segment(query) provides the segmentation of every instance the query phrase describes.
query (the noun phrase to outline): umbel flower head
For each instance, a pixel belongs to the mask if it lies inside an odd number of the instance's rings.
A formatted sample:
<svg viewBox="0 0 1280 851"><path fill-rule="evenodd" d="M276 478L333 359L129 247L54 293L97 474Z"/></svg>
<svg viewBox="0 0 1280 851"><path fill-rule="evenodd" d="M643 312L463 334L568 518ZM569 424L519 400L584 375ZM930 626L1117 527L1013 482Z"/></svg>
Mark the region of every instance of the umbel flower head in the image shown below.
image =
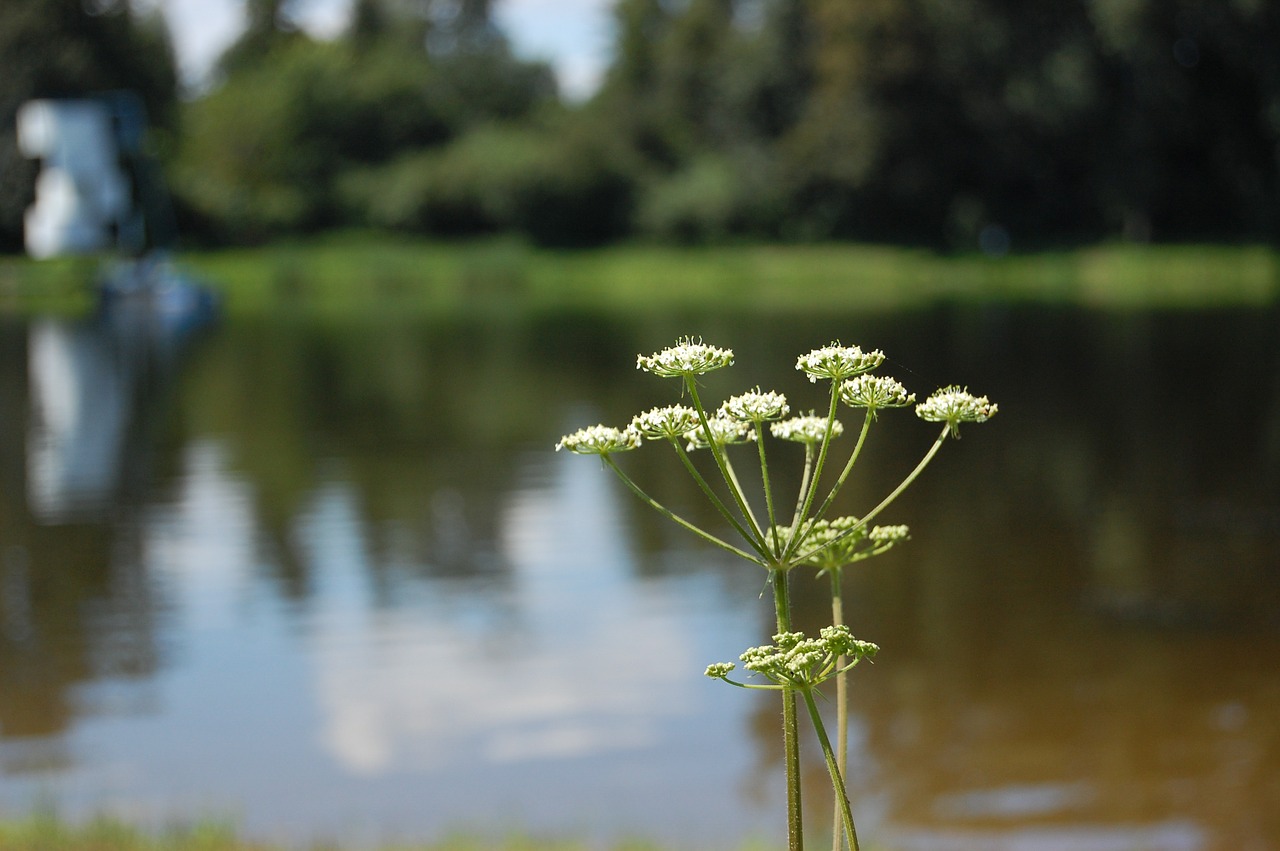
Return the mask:
<svg viewBox="0 0 1280 851"><path fill-rule="evenodd" d="M891 407L903 407L915 402L915 394L907 392L904 386L894 379L884 376L860 375L840 385L840 398L849 406L866 408L874 415L879 409Z"/></svg>
<svg viewBox="0 0 1280 851"><path fill-rule="evenodd" d="M660 439L676 439L684 437L690 430L701 427L696 409L682 405L673 405L664 407L657 407L636 416L632 419L631 427L647 438Z"/></svg>
<svg viewBox="0 0 1280 851"><path fill-rule="evenodd" d="M924 420L945 423L951 436L959 438L958 426L962 422L984 423L997 413L998 406L990 402L986 396L975 397L965 389L952 385L937 391L916 407L916 414Z"/></svg>
<svg viewBox="0 0 1280 851"><path fill-rule="evenodd" d="M665 377L689 377L706 373L733 364L734 356L733 351L705 344L700 340L687 337L679 340L675 346L664 349L650 356L637 355L637 368Z"/></svg>
<svg viewBox="0 0 1280 851"><path fill-rule="evenodd" d="M798 358L796 368L803 371L809 376L811 383L815 383L819 378L841 381L875 369L883 362L885 355L879 350L864 352L857 346L843 346L837 341L826 346L812 351Z"/></svg>
<svg viewBox="0 0 1280 851"><path fill-rule="evenodd" d="M638 448L641 443L641 434L629 425L625 430L603 425L596 425L580 429L571 434L564 436L555 446L556 451L565 449L576 454L605 456L615 452L627 451Z"/></svg>
<svg viewBox="0 0 1280 851"><path fill-rule="evenodd" d="M760 675L780 686L811 688L852 667L864 658L873 657L880 650L876 644L855 639L845 625L823 627L818 638L808 638L801 632L781 633L773 636L773 644L750 648L739 657L744 669ZM706 676L731 682L727 678L735 666L731 663L716 663L706 667ZM842 656L846 661L842 667L839 663Z"/></svg>
<svg viewBox="0 0 1280 851"><path fill-rule="evenodd" d="M718 414L740 422L758 424L766 421L779 420L790 412L790 408L784 395L771 391L761 391L757 389L732 397L722 403Z"/></svg>
<svg viewBox="0 0 1280 851"><path fill-rule="evenodd" d="M805 535L803 550L808 554L804 559L805 564L819 568L821 572L839 568L885 552L899 542L910 539L909 528L904 525L867 527L855 517L840 517L829 520L818 520L810 524Z"/></svg>
<svg viewBox="0 0 1280 851"><path fill-rule="evenodd" d="M707 425L713 442L719 446L724 446L755 441L758 433L748 423L735 420L721 414L708 418ZM699 423L685 435L688 439L687 451L710 448L706 433Z"/></svg>
<svg viewBox="0 0 1280 851"><path fill-rule="evenodd" d="M770 424L770 430L775 438L809 444L821 443L827 433L828 419L810 413ZM834 438L840 436L845 428L838 420L830 420L830 436Z"/></svg>

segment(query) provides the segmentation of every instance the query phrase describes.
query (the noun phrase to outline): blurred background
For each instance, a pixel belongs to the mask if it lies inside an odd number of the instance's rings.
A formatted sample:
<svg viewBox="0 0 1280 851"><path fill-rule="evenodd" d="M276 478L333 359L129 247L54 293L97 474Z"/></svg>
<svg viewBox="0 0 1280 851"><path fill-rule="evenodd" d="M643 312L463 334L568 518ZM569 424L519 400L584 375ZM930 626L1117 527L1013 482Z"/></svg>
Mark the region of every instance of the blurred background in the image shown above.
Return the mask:
<svg viewBox="0 0 1280 851"><path fill-rule="evenodd" d="M1280 229L1280 50L1280 12L1263 0L1095 0L1067 3L897 0L863 4L816 0L634 0L554 3L529 0L206 0L202 2L9 0L0 37L0 121L8 126L22 101L126 88L141 92L156 127L154 142L170 176L185 238L198 242L257 241L337 227L375 227L444 237L514 230L540 243L582 245L641 235L674 240L853 238L973 249L982 235L1024 248L1109 238L1273 240ZM22 212L30 202L36 164L20 157L8 132L0 142L0 239L20 247Z"/></svg>
<svg viewBox="0 0 1280 851"><path fill-rule="evenodd" d="M351 845L523 832L581 839L597 848L638 836L676 850L780 846L785 831L776 703L704 679L702 669L768 639L773 623L762 575L662 522L591 460L551 451L561 434L679 400L675 386L634 370L635 359L691 333L736 351L736 367L706 377L709 400L759 386L784 392L797 412L827 403L794 369L796 356L834 340L887 352L884 370L920 396L957 382L999 403L1000 415L953 442L883 520L912 526L913 540L847 574L846 611L855 634L884 648L852 681L851 784L860 837L880 851L1263 851L1280 845L1280 6L1265 0L565 0L4 0L0 18L0 823L49 807L72 822L105 812L146 827L224 816L254 839ZM109 103L126 193L147 221L80 256L30 259L30 221L55 157L18 144L23 104L67 100ZM936 433L905 410L882 413L838 512L864 513L914 465ZM676 461L653 446L621 460L672 509L715 523ZM814 842L830 829L823 766L810 740L806 784ZM795 574L797 619L808 630L826 623L825 580ZM779 447L775 483L784 495L798 483L800 460Z"/></svg>

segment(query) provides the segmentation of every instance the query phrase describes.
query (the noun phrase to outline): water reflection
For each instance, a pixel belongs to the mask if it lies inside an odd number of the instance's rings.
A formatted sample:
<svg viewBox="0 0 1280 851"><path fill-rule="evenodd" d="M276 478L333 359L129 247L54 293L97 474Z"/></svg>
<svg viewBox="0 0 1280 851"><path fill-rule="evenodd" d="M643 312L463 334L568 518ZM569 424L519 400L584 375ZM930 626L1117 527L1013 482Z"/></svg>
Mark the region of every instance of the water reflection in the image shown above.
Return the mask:
<svg viewBox="0 0 1280 851"><path fill-rule="evenodd" d="M637 505L592 461L549 452L557 436L586 422L623 420L672 389L627 366L690 327L687 321L611 326L583 319L489 328L415 323L318 325L297 318L226 325L187 361L176 389L135 397L112 445L140 453L116 468L146 471L127 487L83 488L58 504L29 499L32 459L54 442L30 427L41 402L43 324L0 324L0 807L50 792L73 812L107 807L145 818L229 811L269 838L434 836L456 824L516 823L607 838L640 832L698 848L729 846L745 834L780 837L776 706L702 679L706 662L731 658L770 629L759 575L702 549ZM918 530L908 548L849 577L854 631L886 648L854 686L856 789L867 838L901 849L1250 849L1280 844L1280 398L1280 326L1274 313L1118 316L983 309L897 316L697 324L709 338L735 345L742 375L708 375L709 397L757 383L787 390L799 408L814 404L791 367L797 352L836 337L886 349L894 374L918 391L960 379L1001 403L1000 418L964 434L886 519ZM915 461L934 431L913 421L877 431L842 511L865 509ZM823 622L822 584L796 579L800 622ZM681 480L660 487L679 511L700 511L698 493ZM666 461L650 456L635 471L642 480L665 477ZM816 800L825 784L817 761L808 788ZM77 346L74 327L62 327L64 357Z"/></svg>

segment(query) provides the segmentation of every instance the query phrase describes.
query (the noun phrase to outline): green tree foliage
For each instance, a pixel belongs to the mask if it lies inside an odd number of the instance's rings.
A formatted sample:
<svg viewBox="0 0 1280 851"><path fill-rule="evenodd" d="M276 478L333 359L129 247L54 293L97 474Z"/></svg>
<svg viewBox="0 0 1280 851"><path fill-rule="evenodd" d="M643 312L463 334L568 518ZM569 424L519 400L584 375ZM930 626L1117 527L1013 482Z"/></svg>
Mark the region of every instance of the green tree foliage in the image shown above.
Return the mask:
<svg viewBox="0 0 1280 851"><path fill-rule="evenodd" d="M396 29L367 10L354 20L360 29L347 42L321 43L297 34L251 62L234 65L220 88L186 108L183 148L173 170L175 189L196 221L215 222L227 238L254 241L288 232L336 225L417 221L398 200L408 188L392 182L393 198L379 199L372 194L379 173L405 176L403 160L429 159L472 127L491 121L523 119L555 93L547 67L515 60L500 40L472 49L448 49L437 55L397 37L378 38L378 28Z"/></svg>
<svg viewBox="0 0 1280 851"><path fill-rule="evenodd" d="M23 212L31 202L37 164L25 160L17 150L15 116L20 105L30 99L82 97L126 88L139 93L153 121L164 131L175 120L177 80L168 34L160 18L135 14L125 2L84 3L79 0L5 0L0 15L0 248L13 249L21 245Z"/></svg>
<svg viewBox="0 0 1280 851"><path fill-rule="evenodd" d="M694 242L747 238L884 240L961 248L1035 244L1098 239L1277 239L1280 218L1280 5L1257 0L615 0L614 57L598 95L580 107L558 104L547 67L517 60L492 20L494 0L357 0L347 41L319 45L290 30L281 0L251 0L253 25L229 55L223 85L187 109L187 141L174 174L191 209L239 240L332 225L373 225L449 236L515 229L541 241L575 245L630 235Z"/></svg>
<svg viewBox="0 0 1280 851"><path fill-rule="evenodd" d="M639 226L653 233L701 238L727 231L804 238L853 237L970 246L993 225L1027 242L1119 235L1141 238L1227 237L1275 239L1280 220L1280 7L1257 0L809 0L619 0L617 58L598 101L645 165L639 172ZM766 202L743 181L763 173L774 197Z"/></svg>

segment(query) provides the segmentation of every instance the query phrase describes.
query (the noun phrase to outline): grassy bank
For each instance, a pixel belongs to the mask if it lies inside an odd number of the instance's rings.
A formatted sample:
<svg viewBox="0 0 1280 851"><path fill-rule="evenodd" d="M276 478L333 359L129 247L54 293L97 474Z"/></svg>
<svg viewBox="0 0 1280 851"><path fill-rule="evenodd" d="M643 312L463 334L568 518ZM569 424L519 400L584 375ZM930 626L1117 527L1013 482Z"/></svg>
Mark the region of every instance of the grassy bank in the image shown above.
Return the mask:
<svg viewBox="0 0 1280 851"><path fill-rule="evenodd" d="M46 812L19 819L0 819L0 848L4 851L295 851L285 846L251 841L239 835L236 829L223 822L211 821L156 831L145 831L116 819L100 818L81 824L72 824ZM602 851L599 846L581 842L515 834L496 840L486 840L463 833L436 842L424 844L396 844L380 846L372 851L589 851ZM609 851L660 851L660 846L641 841L631 841L609 846ZM344 845L328 843L315 843L305 847L309 851L343 851ZM743 846L742 851L763 851L763 845Z"/></svg>
<svg viewBox="0 0 1280 851"><path fill-rule="evenodd" d="M478 311L551 312L569 309L586 312L634 314L714 310L766 311L772 313L904 309L945 301L987 301L1083 306L1107 309L1261 306L1280 300L1280 253L1269 247L1103 245L1084 249L993 258L980 255L947 256L906 248L854 245L781 246L771 245L694 248L628 245L581 252L542 251L508 239L462 244L427 243L377 235L344 234L306 242L180 255L182 266L221 290L232 313L269 311L291 306L334 312L404 310L442 315ZM66 261L38 264L13 258L0 261L0 307L63 298L85 279L84 264Z"/></svg>

